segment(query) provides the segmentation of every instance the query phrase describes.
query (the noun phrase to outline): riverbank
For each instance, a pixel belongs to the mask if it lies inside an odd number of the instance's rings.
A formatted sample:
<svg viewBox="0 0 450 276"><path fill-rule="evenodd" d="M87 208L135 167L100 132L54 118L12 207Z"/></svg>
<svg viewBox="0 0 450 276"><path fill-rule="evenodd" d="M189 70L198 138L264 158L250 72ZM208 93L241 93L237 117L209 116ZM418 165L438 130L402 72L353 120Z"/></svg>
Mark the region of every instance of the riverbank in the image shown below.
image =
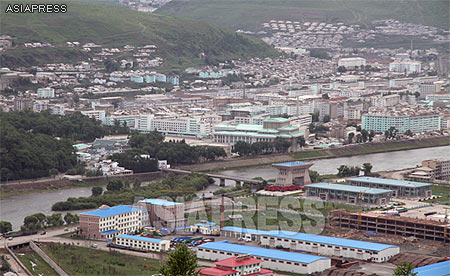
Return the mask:
<svg viewBox="0 0 450 276"><path fill-rule="evenodd" d="M217 161L206 163L192 165L180 166L180 169L195 171L201 171L205 172L247 168L265 166L280 162L299 161L336 158L361 155L375 153L379 153L399 151L450 145L450 136L440 136L436 137L423 139L415 139L396 141L389 141L382 143L353 144L344 147L316 150L306 150L298 152L285 154L278 154L239 158L231 160Z"/></svg>

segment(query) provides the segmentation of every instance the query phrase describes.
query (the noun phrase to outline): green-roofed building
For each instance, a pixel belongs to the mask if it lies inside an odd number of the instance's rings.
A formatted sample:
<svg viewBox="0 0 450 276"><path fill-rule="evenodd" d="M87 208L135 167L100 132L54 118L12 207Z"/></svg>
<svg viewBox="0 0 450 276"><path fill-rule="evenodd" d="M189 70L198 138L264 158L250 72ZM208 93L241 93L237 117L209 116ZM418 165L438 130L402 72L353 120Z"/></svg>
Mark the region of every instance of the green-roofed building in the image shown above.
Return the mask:
<svg viewBox="0 0 450 276"><path fill-rule="evenodd" d="M298 149L297 141L299 137L304 136L304 132L300 131L298 126L294 126L290 124L290 119L284 118L268 118L264 120L262 125L248 124L224 124L216 125L213 132L214 142L233 145L240 140L251 144L258 142L273 142L278 137L288 140L291 144L290 150L293 151Z"/></svg>

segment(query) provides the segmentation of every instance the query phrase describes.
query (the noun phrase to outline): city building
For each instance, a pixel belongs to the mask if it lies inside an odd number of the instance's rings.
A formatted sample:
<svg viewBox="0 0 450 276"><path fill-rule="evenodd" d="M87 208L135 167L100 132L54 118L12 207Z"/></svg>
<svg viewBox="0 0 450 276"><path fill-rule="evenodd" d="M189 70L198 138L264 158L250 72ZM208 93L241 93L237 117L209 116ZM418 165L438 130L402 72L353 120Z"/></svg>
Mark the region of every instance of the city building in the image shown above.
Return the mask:
<svg viewBox="0 0 450 276"><path fill-rule="evenodd" d="M299 137L304 136L304 133L300 131L298 126L294 126L290 124L290 119L282 118L268 118L263 121L263 125L235 124L222 124L214 126L213 134L214 142L234 145L237 141L243 141L248 143L263 142L273 142L278 137L288 140L291 144L291 150L297 149L297 141Z"/></svg>
<svg viewBox="0 0 450 276"><path fill-rule="evenodd" d="M392 191L383 189L371 188L355 186L327 183L316 183L314 184L305 185L306 193L306 197L315 197L325 201L336 201L347 202L353 204L363 204L380 205L384 205L390 202L391 195Z"/></svg>
<svg viewBox="0 0 450 276"><path fill-rule="evenodd" d="M213 222L209 222L205 220L201 220L200 222L190 226L190 231L193 233L200 233L204 235L219 235L220 233L220 228L217 224Z"/></svg>
<svg viewBox="0 0 450 276"><path fill-rule="evenodd" d="M210 133L210 129L206 123L202 122L201 118L197 117L180 117L176 118L153 118L151 121L151 125L150 129L153 130L164 133L166 135L173 136L194 137L201 138L206 136Z"/></svg>
<svg viewBox="0 0 450 276"><path fill-rule="evenodd" d="M127 247L133 249L144 251L165 252L170 249L170 241L166 240L151 238L141 236L121 234L115 238L114 244L121 246Z"/></svg>
<svg viewBox="0 0 450 276"><path fill-rule="evenodd" d="M149 221L151 225L150 226L157 228L155 229L166 228L172 230L181 227L187 227L187 220L184 216L184 212L185 206L183 203L168 201L163 199L145 199L138 202L138 206L142 209L148 212Z"/></svg>
<svg viewBox="0 0 450 276"><path fill-rule="evenodd" d="M303 186L311 183L311 182L308 170L314 163L306 162L295 161L293 162L278 163L271 165L278 170L278 174L276 180L275 185L284 186L289 186L294 185L299 186Z"/></svg>
<svg viewBox="0 0 450 276"><path fill-rule="evenodd" d="M55 96L55 90L53 88L49 88L50 87L46 88L38 88L37 91L37 97L40 98L54 98Z"/></svg>
<svg viewBox="0 0 450 276"><path fill-rule="evenodd" d="M261 265L263 268L296 273L307 274L323 271L331 267L331 260L328 258L310 255L263 248L229 243L226 241L222 241L218 242L211 242L202 244L196 247L196 253L198 258L210 260L223 260L234 256L238 256L244 254L252 255L256 259L264 261Z"/></svg>
<svg viewBox="0 0 450 276"><path fill-rule="evenodd" d="M400 237L411 236L421 239L425 239L450 243L450 237L447 233L449 227L447 222L438 221L430 219L419 219L407 217L380 214L371 212L367 213L353 212L340 209L338 210L332 210L329 212L330 224L335 227L358 229L365 231L373 231L379 233L402 236Z"/></svg>
<svg viewBox="0 0 450 276"><path fill-rule="evenodd" d="M347 68L349 68L358 67L362 65L365 66L366 64L366 59L359 57L351 57L347 58L343 58L339 59L338 64L338 66L343 66Z"/></svg>
<svg viewBox="0 0 450 276"><path fill-rule="evenodd" d="M85 212L80 214L80 225L81 235L87 238L96 239L112 239L120 234L126 234L134 232L142 227L142 220L143 214L142 210L131 206L122 205L111 207L104 205L96 210Z"/></svg>
<svg viewBox="0 0 450 276"><path fill-rule="evenodd" d="M272 271L262 268L261 267L262 260L254 258L250 255L239 255L239 256L228 258L214 263L216 267L210 267L204 268L199 271L200 276L254 276L265 275L263 276L275 275Z"/></svg>
<svg viewBox="0 0 450 276"><path fill-rule="evenodd" d="M22 97L16 97L14 100L14 111L32 110L33 108L33 100L32 98Z"/></svg>
<svg viewBox="0 0 450 276"><path fill-rule="evenodd" d="M378 133L382 133L388 130L392 127L395 127L401 134L409 130L413 133L418 133L432 131L439 131L441 127L440 117L438 114L418 115L406 115L384 114L367 114L362 116L362 129L365 129L369 131L372 130Z"/></svg>
<svg viewBox="0 0 450 276"><path fill-rule="evenodd" d="M313 254L319 254L328 256L349 258L377 262L384 262L400 252L400 248L396 246L384 244L347 239L320 235L316 235L296 232L281 230L264 231L237 227L224 227L221 231L222 237L238 239L246 235L250 235L251 239L260 243L264 246L289 248L291 250L301 250Z"/></svg>
<svg viewBox="0 0 450 276"><path fill-rule="evenodd" d="M365 177L359 177L347 178L346 181L349 185L365 187L381 189L392 190L392 197L429 197L432 195L431 184L427 183L407 181L398 180L381 178L369 177L363 176Z"/></svg>
<svg viewBox="0 0 450 276"><path fill-rule="evenodd" d="M421 72L421 63L417 61L407 60L396 60L389 64L389 72L405 73L409 74L410 73L417 73Z"/></svg>
<svg viewBox="0 0 450 276"><path fill-rule="evenodd" d="M450 158L446 159L442 158L443 159L438 159L426 160L422 161L422 167L426 167L430 168L434 170L435 178L439 180L450 180Z"/></svg>
<svg viewBox="0 0 450 276"><path fill-rule="evenodd" d="M344 120L358 121L361 120L361 110L353 107L349 107L349 108L344 109Z"/></svg>

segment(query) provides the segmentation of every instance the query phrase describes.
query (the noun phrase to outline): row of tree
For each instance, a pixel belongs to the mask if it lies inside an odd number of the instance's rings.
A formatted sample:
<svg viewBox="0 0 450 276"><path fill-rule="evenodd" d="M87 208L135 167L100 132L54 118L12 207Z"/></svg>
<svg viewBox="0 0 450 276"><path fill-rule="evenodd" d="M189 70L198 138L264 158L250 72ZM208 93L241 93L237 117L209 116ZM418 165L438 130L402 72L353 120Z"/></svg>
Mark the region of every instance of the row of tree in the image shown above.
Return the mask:
<svg viewBox="0 0 450 276"><path fill-rule="evenodd" d="M372 129L370 132L364 129L362 129L361 128L360 133L356 134L352 132L348 134L347 140L348 144L352 144L355 137L355 143L366 143L367 141L371 142L375 136L375 133Z"/></svg>
<svg viewBox="0 0 450 276"><path fill-rule="evenodd" d="M117 132L114 127L107 127L101 126L99 121L85 116L78 112L65 116L54 115L46 111L41 112L23 111L18 112L0 112L0 139L1 143L0 150L0 162L2 165L0 173L2 181L45 177L51 175L55 175L61 172L65 172L77 166L76 157L72 146L75 141L90 141L108 134Z"/></svg>
<svg viewBox="0 0 450 276"><path fill-rule="evenodd" d="M268 154L276 152L279 153L286 153L291 145L289 141L280 137L276 137L273 142L260 142L250 143L243 141L237 141L233 147L233 152L237 153L241 156L255 155ZM306 144L304 137L299 137L297 141L300 147L304 147Z"/></svg>
<svg viewBox="0 0 450 276"><path fill-rule="evenodd" d="M60 214L54 214L46 216L45 214L41 213L37 213L32 215L31 215L24 218L24 222L21 227L21 231L25 232L36 231L46 228L51 227L61 226L65 224L69 225L79 222L79 216L75 214L67 213L64 217Z"/></svg>

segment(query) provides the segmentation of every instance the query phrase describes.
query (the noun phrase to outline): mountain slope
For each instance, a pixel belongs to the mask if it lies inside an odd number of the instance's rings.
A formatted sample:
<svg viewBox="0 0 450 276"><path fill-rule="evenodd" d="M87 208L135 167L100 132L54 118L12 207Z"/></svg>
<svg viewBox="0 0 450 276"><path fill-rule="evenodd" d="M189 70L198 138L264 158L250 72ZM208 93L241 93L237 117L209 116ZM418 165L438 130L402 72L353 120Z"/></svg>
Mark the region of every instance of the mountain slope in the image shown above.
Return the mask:
<svg viewBox="0 0 450 276"><path fill-rule="evenodd" d="M366 25L376 19L395 19L407 22L437 26L445 29L449 29L449 2L445 0L371 0L255 0L175 0L157 10L157 13L176 16L182 16L210 22L233 29L258 30L263 22L267 22L273 19L278 20L307 21L315 20L334 21Z"/></svg>
<svg viewBox="0 0 450 276"><path fill-rule="evenodd" d="M256 56L271 56L276 55L275 51L260 40L241 35L208 23L140 12L124 8L73 1L66 2L68 6L67 14L45 14L41 13L27 14L19 14L5 13L6 5L10 3L33 3L30 1L0 1L1 34L15 36L15 43L20 44L26 42L48 42L59 47L65 47L66 41L92 42L106 46L122 46L128 44L137 45L154 44L158 46L157 54L176 65L200 62L199 55L204 52L208 58L215 60L221 60L235 58L246 58ZM21 55L16 51L14 55ZM6 51L5 55L11 54Z"/></svg>

